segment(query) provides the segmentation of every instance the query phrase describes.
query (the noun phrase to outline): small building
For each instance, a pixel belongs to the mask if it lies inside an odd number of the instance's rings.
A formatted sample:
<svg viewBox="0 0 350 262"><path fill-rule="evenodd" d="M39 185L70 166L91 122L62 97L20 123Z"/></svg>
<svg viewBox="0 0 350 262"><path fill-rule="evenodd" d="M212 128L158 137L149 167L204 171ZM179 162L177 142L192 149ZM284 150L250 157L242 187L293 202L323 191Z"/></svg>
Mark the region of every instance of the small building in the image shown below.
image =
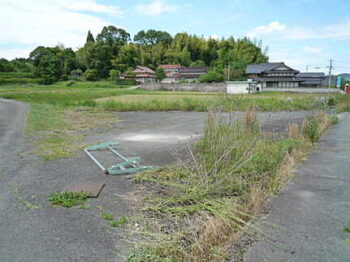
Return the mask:
<svg viewBox="0 0 350 262"><path fill-rule="evenodd" d="M247 81L228 81L226 82L227 86L227 93L230 94L246 94L258 92L260 91L260 84L254 81L249 80Z"/></svg>
<svg viewBox="0 0 350 262"><path fill-rule="evenodd" d="M204 75L208 73L209 68L207 67L181 67L179 70L178 74L174 75L181 80L185 80L192 81L196 80L202 75Z"/></svg>
<svg viewBox="0 0 350 262"><path fill-rule="evenodd" d="M155 80L155 72L151 69L149 67L143 66L136 66L135 70L133 72L135 75L135 80L138 82L143 83L150 82L154 82Z"/></svg>
<svg viewBox="0 0 350 262"><path fill-rule="evenodd" d="M172 83L177 81L178 79L179 71L182 66L177 64L164 64L159 66L159 68L161 68L165 71L166 77L166 78L162 80L162 82L167 83Z"/></svg>

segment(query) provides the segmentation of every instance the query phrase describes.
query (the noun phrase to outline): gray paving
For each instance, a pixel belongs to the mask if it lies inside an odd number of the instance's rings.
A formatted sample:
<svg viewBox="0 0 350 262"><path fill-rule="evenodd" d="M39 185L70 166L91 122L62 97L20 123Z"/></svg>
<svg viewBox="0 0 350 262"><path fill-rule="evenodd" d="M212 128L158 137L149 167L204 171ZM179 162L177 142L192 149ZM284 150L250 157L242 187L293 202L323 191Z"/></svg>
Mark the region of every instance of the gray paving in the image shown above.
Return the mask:
<svg viewBox="0 0 350 262"><path fill-rule="evenodd" d="M349 233L344 232L343 228L350 220L350 139L349 135L350 125L350 113L343 115L341 122L333 127L320 141L315 152L309 156L307 161L297 170L295 177L289 185L274 199L269 203L269 213L265 221L280 227L280 229L259 225L275 242L268 241L264 239L257 242L246 253L244 261L249 262L314 262L350 262L350 247L345 244L344 240L350 237Z"/></svg>

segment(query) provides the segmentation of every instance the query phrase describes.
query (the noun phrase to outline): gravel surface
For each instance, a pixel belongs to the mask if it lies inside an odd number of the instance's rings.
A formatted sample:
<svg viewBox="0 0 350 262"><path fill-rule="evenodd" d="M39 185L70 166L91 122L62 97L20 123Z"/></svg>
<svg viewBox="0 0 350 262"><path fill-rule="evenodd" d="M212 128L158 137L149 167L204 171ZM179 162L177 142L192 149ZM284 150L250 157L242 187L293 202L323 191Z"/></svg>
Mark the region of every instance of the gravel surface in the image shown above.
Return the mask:
<svg viewBox="0 0 350 262"><path fill-rule="evenodd" d="M28 138L22 134L28 108L25 104L13 101L0 100L0 258L0 262L33 261L39 262L54 261L123 261L128 247L123 240L123 229L110 227L100 216L101 211L113 213L116 218L130 213L128 198L133 187L128 176L107 176L82 152L70 158L46 161L25 153L30 145ZM159 166L176 163L177 159L184 156L189 143L201 135L207 114L192 112L125 112L117 114L120 120L116 128L102 133L92 129L87 138L86 143L96 143L113 140L121 143L120 151L127 156L141 156L145 164ZM90 199L86 204L92 207L86 210L51 207L48 202L48 196L53 192L60 191L75 183L87 181L100 182L107 184L97 199ZM279 112L275 113L262 113L257 116L265 130L284 130L290 122L301 121L310 112ZM113 163L111 155L107 153L98 153L103 163ZM243 116L240 112L236 116Z"/></svg>

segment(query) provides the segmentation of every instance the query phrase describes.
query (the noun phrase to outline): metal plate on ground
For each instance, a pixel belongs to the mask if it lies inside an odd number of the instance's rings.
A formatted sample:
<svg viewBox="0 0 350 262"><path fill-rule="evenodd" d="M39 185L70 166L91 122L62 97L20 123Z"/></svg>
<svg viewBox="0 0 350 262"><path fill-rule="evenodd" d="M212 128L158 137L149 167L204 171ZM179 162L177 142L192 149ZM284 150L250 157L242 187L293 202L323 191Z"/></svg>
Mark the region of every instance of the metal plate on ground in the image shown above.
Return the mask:
<svg viewBox="0 0 350 262"><path fill-rule="evenodd" d="M69 187L68 188L67 190L71 192L80 192L82 191L90 193L90 197L94 198L98 197L98 196L100 193L105 184L101 183L87 182L83 183L81 183L75 184Z"/></svg>

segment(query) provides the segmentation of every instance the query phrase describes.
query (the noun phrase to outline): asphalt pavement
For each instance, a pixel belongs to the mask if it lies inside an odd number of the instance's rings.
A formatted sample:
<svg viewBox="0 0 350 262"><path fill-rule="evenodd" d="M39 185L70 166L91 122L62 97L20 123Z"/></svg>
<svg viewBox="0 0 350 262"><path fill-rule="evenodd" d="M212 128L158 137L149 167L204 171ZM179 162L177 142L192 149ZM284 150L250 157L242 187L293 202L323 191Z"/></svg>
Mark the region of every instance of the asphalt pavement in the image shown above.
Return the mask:
<svg viewBox="0 0 350 262"><path fill-rule="evenodd" d="M321 138L316 149L296 171L294 179L269 204L267 218L257 226L264 231L268 237L255 242L249 249L244 258L244 262L350 262L350 246L343 242L350 238L350 234L345 232L344 227L350 222L350 138L349 134L350 126L350 114L346 113L341 116L341 121L330 129L328 133Z"/></svg>
<svg viewBox="0 0 350 262"><path fill-rule="evenodd" d="M0 99L0 262L56 262L74 261L93 262L100 261L107 262L124 261L128 251L124 228L112 228L100 215L101 211L112 213L117 218L123 215L130 215L132 208L129 201L133 196L133 185L129 176L107 176L81 151L74 157L45 161L29 153L32 147L32 137L25 134L24 129L29 106L19 102ZM145 165L163 166L175 163L185 156L189 145L202 134L207 114L195 112L126 112L116 113L119 120L112 130L91 130L84 133L87 137L85 142L89 144L111 141L121 142L120 150L126 157L137 156L143 157ZM50 193L65 190L69 185L89 181L107 184L97 199L88 199L87 204L90 209L70 209L51 206L48 200ZM278 112L257 114L264 130L279 132L285 130L290 122L300 121L311 112ZM113 163L113 155L100 153L99 157L104 164ZM235 113L239 117L245 114Z"/></svg>

